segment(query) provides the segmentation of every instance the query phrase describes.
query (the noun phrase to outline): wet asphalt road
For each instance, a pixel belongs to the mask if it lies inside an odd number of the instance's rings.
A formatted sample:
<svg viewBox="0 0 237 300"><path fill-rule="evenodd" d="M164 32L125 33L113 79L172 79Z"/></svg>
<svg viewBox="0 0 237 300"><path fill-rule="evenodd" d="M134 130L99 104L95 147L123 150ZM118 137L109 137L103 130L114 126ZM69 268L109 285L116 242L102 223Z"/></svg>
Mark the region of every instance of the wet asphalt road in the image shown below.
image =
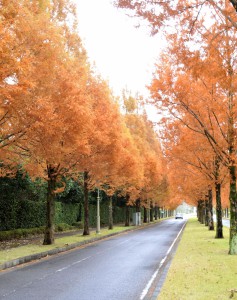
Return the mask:
<svg viewBox="0 0 237 300"><path fill-rule="evenodd" d="M80 248L75 250L33 263L2 272L0 274L0 299L14 300L47 300L45 299L70 300L134 300L151 299L151 287L159 283L156 278L162 277L162 269L161 265L165 265L166 260L168 261L173 249L174 242L185 223L185 220L181 220L169 219L155 225L134 231L92 244L84 248Z"/></svg>
<svg viewBox="0 0 237 300"><path fill-rule="evenodd" d="M222 219L223 226L230 227L230 220L226 219Z"/></svg>
<svg viewBox="0 0 237 300"><path fill-rule="evenodd" d="M230 220L228 219L224 219L223 217L222 222L223 226L225 226L229 228L230 226ZM214 215L214 220L216 223L216 215Z"/></svg>

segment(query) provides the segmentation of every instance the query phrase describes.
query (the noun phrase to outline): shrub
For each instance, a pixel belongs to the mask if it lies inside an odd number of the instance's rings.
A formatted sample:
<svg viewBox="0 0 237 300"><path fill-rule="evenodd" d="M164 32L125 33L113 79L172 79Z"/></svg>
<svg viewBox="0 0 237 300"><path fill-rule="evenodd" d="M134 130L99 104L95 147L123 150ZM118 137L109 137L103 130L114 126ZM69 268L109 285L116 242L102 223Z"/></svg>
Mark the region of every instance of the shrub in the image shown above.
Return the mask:
<svg viewBox="0 0 237 300"><path fill-rule="evenodd" d="M78 229L83 229L83 222L75 222L71 224L73 225L72 226L76 227Z"/></svg>
<svg viewBox="0 0 237 300"><path fill-rule="evenodd" d="M17 229L6 231L0 231L0 241L10 240L12 239L16 239L25 238L34 235L43 234L45 230L44 226L38 228L22 229Z"/></svg>
<svg viewBox="0 0 237 300"><path fill-rule="evenodd" d="M59 223L61 224L57 224L55 227L55 231L58 232L56 231L61 232L62 232L64 231L73 229L73 226L69 225L65 223Z"/></svg>

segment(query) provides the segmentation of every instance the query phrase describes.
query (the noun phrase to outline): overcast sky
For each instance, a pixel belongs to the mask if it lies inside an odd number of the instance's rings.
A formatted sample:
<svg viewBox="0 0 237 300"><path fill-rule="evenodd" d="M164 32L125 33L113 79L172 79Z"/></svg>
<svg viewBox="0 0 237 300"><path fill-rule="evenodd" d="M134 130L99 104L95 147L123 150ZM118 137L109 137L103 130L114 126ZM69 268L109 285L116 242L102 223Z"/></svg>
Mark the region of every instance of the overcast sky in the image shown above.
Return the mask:
<svg viewBox="0 0 237 300"><path fill-rule="evenodd" d="M108 80L110 85L116 94L120 94L120 92L124 87L135 93L137 91L141 93L145 93L145 85L149 84L151 80L152 72L162 44L161 40L158 36L150 38L148 30L144 26L136 29L137 20L130 18L125 15L125 11L116 9L112 4L110 0L74 0L77 5L79 28L79 32L91 62L95 62L99 73L103 76L103 78Z"/></svg>

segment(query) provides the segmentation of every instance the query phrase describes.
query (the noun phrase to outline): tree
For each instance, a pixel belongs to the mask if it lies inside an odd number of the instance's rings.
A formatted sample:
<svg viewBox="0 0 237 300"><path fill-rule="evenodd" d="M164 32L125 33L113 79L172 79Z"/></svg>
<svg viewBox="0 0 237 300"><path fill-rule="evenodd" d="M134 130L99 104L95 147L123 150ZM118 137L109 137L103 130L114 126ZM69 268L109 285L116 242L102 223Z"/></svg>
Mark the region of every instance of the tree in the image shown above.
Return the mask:
<svg viewBox="0 0 237 300"><path fill-rule="evenodd" d="M183 29L182 34L171 35L170 52L163 60L162 67L158 72L158 76L153 82L151 89L156 103L161 102L174 117L179 119L185 126L206 138L213 150L217 161L228 168L230 180L230 204L232 213L231 217L230 244L229 254L237 254L236 241L236 235L237 229L236 224L236 188L235 145L234 141L235 131L235 97L236 91L234 87L235 78L234 74L235 66L233 37L236 34L234 30L230 31L228 24L228 20L224 20L224 22L212 24L206 31L202 31L192 37L194 42L199 39L202 46L197 49L190 44L192 39L187 43L186 38L188 33L186 28ZM188 123L187 114L192 119L192 123Z"/></svg>
<svg viewBox="0 0 237 300"><path fill-rule="evenodd" d="M30 5L27 1L5 1L1 3L0 16L0 32L1 36L0 55L1 66L0 75L0 90L1 88L0 99L1 103L0 110L0 149L1 161L5 161L5 163L10 163L14 162L13 153L9 153L9 147L24 137L25 132L29 125L20 112L20 109L28 110L32 102L28 102L32 90L34 86L34 72L36 73L35 63L39 60L36 54L36 49L43 45L43 40L36 28L43 25L40 16L35 20L35 15L32 11Z"/></svg>
<svg viewBox="0 0 237 300"><path fill-rule="evenodd" d="M89 175L88 182L88 189L98 188L105 191L109 199L109 218L110 222L109 226L110 230L113 226L112 205L112 197L114 193L120 191L120 193L128 190L142 175L142 169L139 160L138 151L130 133L120 112L118 105L115 101L105 82L102 85L95 81L94 85L91 88L91 94L94 100L94 111L96 127L95 134L93 137L93 144L91 153L86 158L83 164ZM89 228L88 217L85 221L84 234L89 234Z"/></svg>
<svg viewBox="0 0 237 300"><path fill-rule="evenodd" d="M73 22L68 23L67 18L70 14L73 21L74 10L69 1L55 1L51 3L47 1L22 1L18 7L15 1L13 6L6 2L4 9L9 10L13 7L16 11L10 13L11 21L15 26L10 26L11 36L19 38L20 50L14 47L12 56L16 55L16 63L20 62L20 68L17 72L11 71L8 77L8 85L12 86L12 90L3 101L5 110L4 115L10 116L8 123L9 128L17 126L21 138L10 137L11 145L8 149L7 155L20 154L21 162L32 176L45 178L48 182L47 205L47 223L44 244L50 244L54 242L54 203L55 195L59 190L61 178L71 172L75 166L75 153L88 153L88 135L93 132L91 111L87 88L90 72L85 52L75 29ZM18 93L14 92L20 90L23 84L24 90Z"/></svg>
<svg viewBox="0 0 237 300"><path fill-rule="evenodd" d="M147 208L150 209L151 204L157 202L157 198L159 193L159 188L161 184L164 175L164 163L163 156L160 143L158 137L155 132L152 124L147 118L146 114L141 114L135 113L134 109L129 111L127 109L127 114L125 115L127 127L129 128L132 135L135 143L140 153L140 163L142 164L143 172L143 178L136 187L138 193L129 198L129 204L139 201L139 205L145 206L145 213ZM127 101L126 103L131 103Z"/></svg>
<svg viewBox="0 0 237 300"><path fill-rule="evenodd" d="M169 31L171 26L174 26L174 21L179 20L184 26L185 24L191 33L194 29L194 26L196 22L204 18L209 21L212 16L214 19L221 18L227 18L231 25L235 28L237 28L237 20L236 16L237 8L237 4L236 0L222 1L217 1L209 0L205 1L195 0L191 3L187 1L183 1L179 0L175 2L167 1L152 1L148 0L142 1L134 0L136 1L126 0L114 0L114 5L127 11L133 16L146 20L151 27L153 34L157 33L160 29L164 30L167 26Z"/></svg>
<svg viewBox="0 0 237 300"><path fill-rule="evenodd" d="M185 171L188 165L193 169L193 173L199 172L202 177L204 174L203 185L207 187L208 209L208 224L210 231L214 229L212 206L212 190L215 190L216 194L216 200L217 223L216 238L223 238L222 223L221 189L227 174L227 169L221 165L216 157L215 153L206 139L201 135L187 128L184 124L180 124L179 119L171 125L178 128L174 136L172 131L166 132L166 142L163 148L167 149L166 153L171 165L177 161ZM177 179L171 184L173 185L177 185ZM187 124L191 125L190 120ZM188 168L189 172L190 168Z"/></svg>

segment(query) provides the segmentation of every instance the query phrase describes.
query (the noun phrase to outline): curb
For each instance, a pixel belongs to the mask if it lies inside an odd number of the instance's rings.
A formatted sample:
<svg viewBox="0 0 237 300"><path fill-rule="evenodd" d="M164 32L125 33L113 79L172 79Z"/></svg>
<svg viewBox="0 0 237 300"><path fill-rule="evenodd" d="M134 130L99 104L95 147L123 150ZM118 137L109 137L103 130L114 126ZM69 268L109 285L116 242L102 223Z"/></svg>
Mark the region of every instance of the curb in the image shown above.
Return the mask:
<svg viewBox="0 0 237 300"><path fill-rule="evenodd" d="M113 233L103 236L94 238L84 241L76 243L71 244L64 247L52 249L50 250L34 254L29 255L15 259L6 262L2 264L0 264L0 271L1 271L26 263L44 258L48 256L56 255L57 254L71 250L84 245L88 244L108 238L109 238L116 235L122 234L127 232L141 229L146 227L155 225L166 219L162 219L157 222L153 223L149 223L145 225L142 225L119 232Z"/></svg>

